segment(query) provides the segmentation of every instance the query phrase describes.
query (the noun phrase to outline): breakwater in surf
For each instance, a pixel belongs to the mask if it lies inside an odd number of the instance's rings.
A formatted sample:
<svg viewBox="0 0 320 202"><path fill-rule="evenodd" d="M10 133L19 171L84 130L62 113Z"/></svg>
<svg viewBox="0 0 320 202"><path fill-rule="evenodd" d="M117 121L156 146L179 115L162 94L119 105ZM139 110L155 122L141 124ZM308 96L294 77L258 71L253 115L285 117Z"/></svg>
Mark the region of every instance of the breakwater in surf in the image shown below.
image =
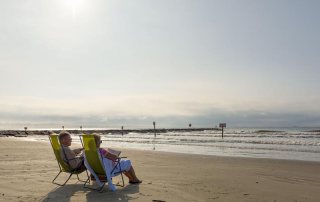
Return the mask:
<svg viewBox="0 0 320 202"><path fill-rule="evenodd" d="M66 131L73 134L89 134L96 133L111 134L115 134L142 133L154 133L154 132L158 133L179 132L192 132L211 131L209 130L215 131L219 131L222 129L218 128L160 128L158 129L122 129L124 130L118 129L95 129L77 130L73 129L69 130L64 130ZM0 136L5 136L24 137L30 135L48 135L52 133L59 133L63 130L26 130L28 131L22 130L0 130Z"/></svg>

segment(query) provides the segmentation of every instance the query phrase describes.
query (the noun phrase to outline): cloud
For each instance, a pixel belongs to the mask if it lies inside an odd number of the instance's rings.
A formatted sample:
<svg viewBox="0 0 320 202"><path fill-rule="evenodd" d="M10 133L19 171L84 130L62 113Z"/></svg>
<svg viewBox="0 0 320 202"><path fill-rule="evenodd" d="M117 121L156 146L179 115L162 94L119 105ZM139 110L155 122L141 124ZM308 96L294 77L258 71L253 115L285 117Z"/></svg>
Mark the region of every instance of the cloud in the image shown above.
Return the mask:
<svg viewBox="0 0 320 202"><path fill-rule="evenodd" d="M210 103L203 100L202 102L173 98L167 99L163 97L151 96L102 96L98 97L84 97L72 99L49 99L33 97L1 97L0 105L2 113L13 114L18 116L25 115L31 115L74 116L100 115L105 114L109 116L172 116L176 115L191 116L203 112L214 103Z"/></svg>
<svg viewBox="0 0 320 202"><path fill-rule="evenodd" d="M81 124L85 127L102 128L119 128L124 125L127 128L152 128L152 122L156 121L159 128L174 127L172 128L187 127L190 122L195 127L213 127L217 125L221 122L226 122L228 127L257 127L310 126L320 126L320 113L296 112L272 110L242 109L217 107L208 101L199 102L192 100L187 101L178 99L166 100L156 97L132 97L112 98L100 97L99 99L57 100L29 97L17 98L7 97L0 101L1 110L0 125L0 129L21 128L27 126L30 128L59 128L63 125L67 128L78 128Z"/></svg>
<svg viewBox="0 0 320 202"><path fill-rule="evenodd" d="M200 98L196 97L187 99L181 97L171 98L156 96L100 96L98 97L85 97L70 99L49 99L33 97L1 97L0 106L0 128L4 129L11 128L21 128L25 126L37 128L59 128L63 125L70 127L77 128L81 125L88 127L116 128L124 125L131 128L151 128L153 120L158 122L159 127L186 127L190 122L195 127L212 127L222 122L227 122L229 126L239 127L254 126L320 126L320 111L303 109L298 103L289 105L280 105L273 106L255 102L243 104L239 103L232 105L214 101L207 98Z"/></svg>

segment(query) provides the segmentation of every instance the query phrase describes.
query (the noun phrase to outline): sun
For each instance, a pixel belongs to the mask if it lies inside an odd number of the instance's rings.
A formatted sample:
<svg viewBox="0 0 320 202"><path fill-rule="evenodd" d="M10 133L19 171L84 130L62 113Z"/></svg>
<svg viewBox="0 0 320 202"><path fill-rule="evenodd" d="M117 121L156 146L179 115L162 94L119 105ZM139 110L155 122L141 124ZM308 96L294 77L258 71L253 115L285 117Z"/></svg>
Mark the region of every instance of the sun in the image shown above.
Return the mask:
<svg viewBox="0 0 320 202"><path fill-rule="evenodd" d="M82 9L83 5L83 0L63 0L65 7L66 7L72 11L72 15L74 19L75 18L77 17L77 12L78 12Z"/></svg>

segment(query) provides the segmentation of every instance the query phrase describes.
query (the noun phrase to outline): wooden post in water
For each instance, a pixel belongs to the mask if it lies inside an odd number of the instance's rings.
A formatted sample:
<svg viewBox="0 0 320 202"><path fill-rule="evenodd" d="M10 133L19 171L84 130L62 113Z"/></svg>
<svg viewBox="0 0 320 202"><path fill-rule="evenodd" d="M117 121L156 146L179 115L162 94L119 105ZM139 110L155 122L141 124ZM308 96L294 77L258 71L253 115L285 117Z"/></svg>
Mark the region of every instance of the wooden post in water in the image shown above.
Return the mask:
<svg viewBox="0 0 320 202"><path fill-rule="evenodd" d="M220 123L219 126L220 127L222 128L222 138L223 140L224 130L225 126L226 128L226 123Z"/></svg>
<svg viewBox="0 0 320 202"><path fill-rule="evenodd" d="M121 126L122 134L123 137L123 126Z"/></svg>
<svg viewBox="0 0 320 202"><path fill-rule="evenodd" d="M222 126L222 140L223 138L224 128Z"/></svg>
<svg viewBox="0 0 320 202"><path fill-rule="evenodd" d="M24 128L26 135L28 135L27 131L27 127L24 127Z"/></svg>
<svg viewBox="0 0 320 202"><path fill-rule="evenodd" d="M157 122L153 121L154 130L154 134L153 145L153 150L155 150L155 146L156 132L156 123Z"/></svg>
<svg viewBox="0 0 320 202"><path fill-rule="evenodd" d="M156 139L156 122L154 120L153 124L154 128L154 136Z"/></svg>

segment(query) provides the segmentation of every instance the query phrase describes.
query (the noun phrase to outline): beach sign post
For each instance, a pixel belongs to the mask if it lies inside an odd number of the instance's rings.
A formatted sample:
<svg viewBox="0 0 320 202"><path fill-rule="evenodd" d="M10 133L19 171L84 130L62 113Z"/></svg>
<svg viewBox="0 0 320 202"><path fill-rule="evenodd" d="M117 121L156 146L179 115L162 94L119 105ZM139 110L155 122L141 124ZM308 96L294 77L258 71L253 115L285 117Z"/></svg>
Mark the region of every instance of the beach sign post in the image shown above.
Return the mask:
<svg viewBox="0 0 320 202"><path fill-rule="evenodd" d="M62 130L64 130L64 126L62 126Z"/></svg>
<svg viewBox="0 0 320 202"><path fill-rule="evenodd" d="M189 128L191 128L192 124L190 122L189 124Z"/></svg>
<svg viewBox="0 0 320 202"><path fill-rule="evenodd" d="M156 123L157 122L153 121L154 131L154 137L156 137Z"/></svg>
<svg viewBox="0 0 320 202"><path fill-rule="evenodd" d="M222 128L222 137L223 139L224 129L226 127L226 123L221 123L220 122L219 127Z"/></svg>
<svg viewBox="0 0 320 202"><path fill-rule="evenodd" d="M82 124L80 127L81 133L82 131Z"/></svg>

